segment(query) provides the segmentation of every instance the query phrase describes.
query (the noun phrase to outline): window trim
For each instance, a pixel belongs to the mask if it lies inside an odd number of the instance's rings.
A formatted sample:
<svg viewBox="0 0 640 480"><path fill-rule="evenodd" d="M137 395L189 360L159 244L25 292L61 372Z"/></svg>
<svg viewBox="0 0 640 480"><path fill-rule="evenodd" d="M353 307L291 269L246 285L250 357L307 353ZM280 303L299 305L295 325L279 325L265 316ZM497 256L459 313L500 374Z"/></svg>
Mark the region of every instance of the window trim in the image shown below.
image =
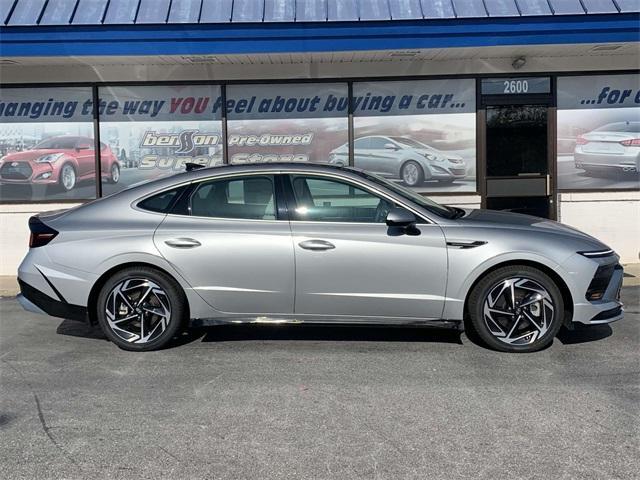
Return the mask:
<svg viewBox="0 0 640 480"><path fill-rule="evenodd" d="M191 191L187 192L189 196L187 209L188 215L168 213L175 216L201 219L208 219L222 221L279 222L288 220L287 218L283 219L280 218L280 209L279 204L277 182L276 180L277 172L239 172L235 174L217 176L191 181ZM244 178L253 176L266 177L270 177L273 186L274 204L274 219L261 219L239 218L205 216L193 215L192 210L192 200L200 185L207 182L220 181L225 181L237 177Z"/></svg>
<svg viewBox="0 0 640 480"><path fill-rule="evenodd" d="M381 197L386 200L392 203L397 204L414 214L419 225L437 225L437 223L428 218L413 206L407 205L407 201L400 201L376 188L370 186L365 183L355 180L349 177L345 177L322 173L293 171L283 171L279 174L287 178L283 181L286 193L285 198L289 212L294 212L297 207L291 176L296 175L307 177L315 177L326 178L338 181L365 191L377 197ZM343 222L331 221L299 220L294 217L296 216L290 214L290 223L300 223L324 225L387 225L383 222Z"/></svg>

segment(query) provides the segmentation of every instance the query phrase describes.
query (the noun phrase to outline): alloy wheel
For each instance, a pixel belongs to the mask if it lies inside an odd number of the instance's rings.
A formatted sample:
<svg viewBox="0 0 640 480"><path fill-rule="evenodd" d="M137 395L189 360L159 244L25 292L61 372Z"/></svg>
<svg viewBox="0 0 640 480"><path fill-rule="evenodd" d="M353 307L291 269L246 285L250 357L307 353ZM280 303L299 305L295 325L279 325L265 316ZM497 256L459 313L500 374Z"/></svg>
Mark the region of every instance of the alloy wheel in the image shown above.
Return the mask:
<svg viewBox="0 0 640 480"><path fill-rule="evenodd" d="M108 325L115 335L127 342L139 344L152 342L160 336L166 330L171 318L171 308L167 294L159 285L146 278L134 278L121 281L111 290L107 298L105 310Z"/></svg>
<svg viewBox="0 0 640 480"><path fill-rule="evenodd" d="M117 164L113 164L111 168L111 179L113 183L118 183L120 175L120 170Z"/></svg>
<svg viewBox="0 0 640 480"><path fill-rule="evenodd" d="M484 300L483 311L484 322L490 333L501 342L511 345L528 345L533 343L548 331L554 319L555 313L555 306L551 294L539 283L528 278L520 277L512 277L501 281L494 286Z"/></svg>
<svg viewBox="0 0 640 480"><path fill-rule="evenodd" d="M418 166L412 163L408 163L403 169L402 175L403 177L403 181L408 185L414 186L418 181L418 179L420 174L418 168Z"/></svg>
<svg viewBox="0 0 640 480"><path fill-rule="evenodd" d="M65 190L70 190L75 186L76 180L76 176L75 171L71 165L65 165L62 170L61 174L62 180L62 184Z"/></svg>

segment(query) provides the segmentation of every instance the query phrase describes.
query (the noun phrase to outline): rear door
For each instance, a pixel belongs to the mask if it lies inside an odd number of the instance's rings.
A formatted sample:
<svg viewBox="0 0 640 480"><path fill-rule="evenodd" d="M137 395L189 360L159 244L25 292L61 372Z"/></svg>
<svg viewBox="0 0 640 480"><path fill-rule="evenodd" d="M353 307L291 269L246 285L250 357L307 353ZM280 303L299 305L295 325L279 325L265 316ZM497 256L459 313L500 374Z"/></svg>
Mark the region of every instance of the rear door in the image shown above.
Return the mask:
<svg viewBox="0 0 640 480"><path fill-rule="evenodd" d="M293 313L294 295L294 256L289 221L279 218L276 200L276 179L273 175L251 174L202 181L193 187L187 199L183 199L185 215L169 214L157 230L154 238L155 244L165 258L179 271L192 287L218 312L256 314Z"/></svg>

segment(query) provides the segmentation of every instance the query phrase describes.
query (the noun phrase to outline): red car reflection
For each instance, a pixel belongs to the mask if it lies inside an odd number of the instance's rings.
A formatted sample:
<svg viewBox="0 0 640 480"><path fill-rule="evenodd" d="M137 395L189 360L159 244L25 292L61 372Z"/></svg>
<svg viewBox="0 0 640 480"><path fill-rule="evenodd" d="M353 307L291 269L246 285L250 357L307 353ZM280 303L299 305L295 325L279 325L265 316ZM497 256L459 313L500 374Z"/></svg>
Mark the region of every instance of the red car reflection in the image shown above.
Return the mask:
<svg viewBox="0 0 640 480"><path fill-rule="evenodd" d="M50 137L28 150L8 154L0 160L0 184L41 184L57 186L64 191L71 191L79 181L95 178L95 159L94 140L88 137L72 136ZM112 183L118 183L120 176L120 163L109 147L105 144L101 144L101 176Z"/></svg>

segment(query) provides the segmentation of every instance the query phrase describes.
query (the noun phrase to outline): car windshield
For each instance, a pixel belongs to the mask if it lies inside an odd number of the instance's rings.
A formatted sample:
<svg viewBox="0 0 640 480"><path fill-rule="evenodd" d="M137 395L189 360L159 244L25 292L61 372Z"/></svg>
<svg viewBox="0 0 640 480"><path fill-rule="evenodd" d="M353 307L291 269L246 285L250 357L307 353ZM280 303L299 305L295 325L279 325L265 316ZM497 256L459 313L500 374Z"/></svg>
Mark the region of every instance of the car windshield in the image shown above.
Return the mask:
<svg viewBox="0 0 640 480"><path fill-rule="evenodd" d="M69 137L71 138L50 138L43 141L36 145L33 149L74 149L77 142L77 138Z"/></svg>
<svg viewBox="0 0 640 480"><path fill-rule="evenodd" d="M437 215L446 218L454 218L459 217L462 210L442 205L407 188L406 188L377 175L360 171L353 170L359 175L376 184L384 187Z"/></svg>
<svg viewBox="0 0 640 480"><path fill-rule="evenodd" d="M398 143L415 148L424 148L427 146L425 145L412 139L404 137L389 137L393 140Z"/></svg>
<svg viewBox="0 0 640 480"><path fill-rule="evenodd" d="M628 122L620 122L608 124L600 127L594 130L595 131L617 132L634 133L640 133L640 122Z"/></svg>

